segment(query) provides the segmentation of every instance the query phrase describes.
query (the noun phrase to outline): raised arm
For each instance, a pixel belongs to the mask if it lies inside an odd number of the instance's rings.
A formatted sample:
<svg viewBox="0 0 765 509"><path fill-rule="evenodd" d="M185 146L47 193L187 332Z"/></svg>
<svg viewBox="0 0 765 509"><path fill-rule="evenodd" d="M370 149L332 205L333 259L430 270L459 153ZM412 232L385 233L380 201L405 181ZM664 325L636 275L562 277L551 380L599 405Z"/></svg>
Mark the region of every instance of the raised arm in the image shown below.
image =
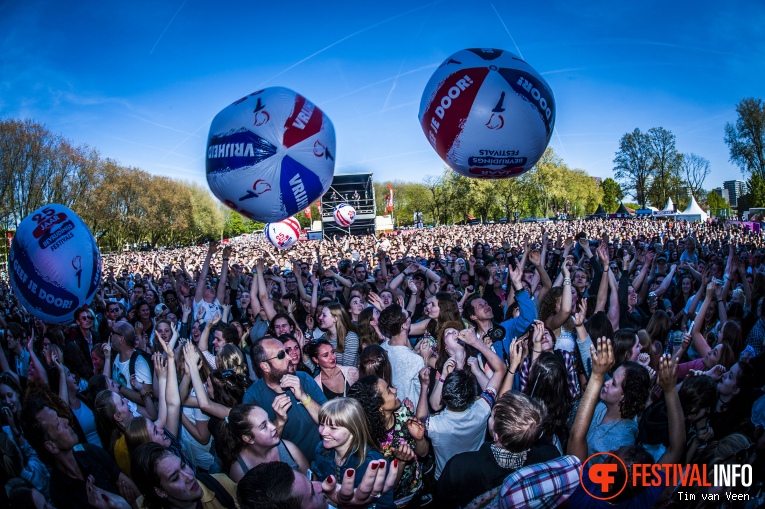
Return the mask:
<svg viewBox="0 0 765 509"><path fill-rule="evenodd" d="M419 374L421 390L416 409L416 418L422 420L426 419L429 415L428 395L427 395L430 382L430 368L426 366L419 371Z"/></svg>
<svg viewBox="0 0 765 509"><path fill-rule="evenodd" d="M261 310L261 306L260 301L258 297L259 288L258 279L257 275L253 273L252 278L250 290L250 308L254 317L258 316Z"/></svg>
<svg viewBox="0 0 765 509"><path fill-rule="evenodd" d="M677 360L668 354L664 354L659 362L658 369L658 385L662 388L664 395L667 407L669 431L669 444L667 449L658 462L660 464L678 463L682 455L685 446L686 436L685 420L678 393L677 384Z"/></svg>
<svg viewBox="0 0 765 509"><path fill-rule="evenodd" d="M265 311L268 321L273 320L273 318L276 314L273 304L270 299L269 291L265 284L264 273L264 260L260 258L256 261L258 285L258 292L257 296L260 301L260 304ZM251 301L252 299L252 293L251 295Z"/></svg>
<svg viewBox="0 0 765 509"><path fill-rule="evenodd" d="M497 394L507 371L505 364L497 354L482 341L478 339L475 330L471 328L460 331L459 336L466 344L471 346L480 352L491 368L493 373L488 382L486 389L491 388Z"/></svg>
<svg viewBox="0 0 765 509"><path fill-rule="evenodd" d="M224 419L229 416L230 408L212 401L208 396L198 370L197 363L200 357L191 343L184 344L184 359L189 373L191 377L192 383L200 409L209 415Z"/></svg>
<svg viewBox="0 0 765 509"><path fill-rule="evenodd" d="M166 426L176 437L180 431L180 416L182 412L182 407L180 403L180 393L176 370L176 366L174 350L174 345L178 338L178 332L175 327L171 325L172 331L172 337L170 343L165 342L158 335L155 339L159 342L167 357L167 378L165 394L166 408L167 415L166 422Z"/></svg>
<svg viewBox="0 0 765 509"><path fill-rule="evenodd" d="M162 428L166 426L167 420L167 409L166 394L168 365L168 361L161 353L154 353L152 358L155 376L157 380L156 384L158 390L156 394L159 405L156 416L155 423L158 427ZM131 383L134 379L132 376ZM151 399L147 397L146 399Z"/></svg>
<svg viewBox="0 0 765 509"><path fill-rule="evenodd" d="M601 243L596 250L597 256L602 266L603 274L600 280L595 308L595 312L605 311L609 295L610 267L610 260L606 244Z"/></svg>
<svg viewBox="0 0 765 509"><path fill-rule="evenodd" d="M620 309L618 287L615 274L612 269L604 273L604 279L607 275L610 295L609 305L607 315L612 325L614 331L619 330Z"/></svg>
<svg viewBox="0 0 765 509"><path fill-rule="evenodd" d="M60 359L59 359L57 351L54 350L51 355L51 359L58 371L59 381L59 396L62 401L69 405L69 399L67 381L67 373L66 369Z"/></svg>
<svg viewBox="0 0 765 509"><path fill-rule="evenodd" d="M563 276L563 289L560 310L554 315L546 319L545 323L548 328L554 330L562 326L571 315L572 307L571 282L569 269L570 261L571 260L565 259L561 265L561 273Z"/></svg>
<svg viewBox="0 0 765 509"><path fill-rule="evenodd" d="M707 285L706 290L706 295L693 326L691 333L694 348L702 358L708 353L711 349L701 331L704 323L704 318L708 309L712 304L712 300L714 296L716 284L714 281L710 281Z"/></svg>
<svg viewBox="0 0 765 509"><path fill-rule="evenodd" d="M223 250L221 272L218 283L216 295L217 300L221 303L224 303L226 288L226 283L228 279L229 266L229 262L232 249L230 245L226 245Z"/></svg>
<svg viewBox="0 0 765 509"><path fill-rule="evenodd" d="M588 456L587 434L600 396L600 392L604 382L606 374L613 364L613 351L610 339L603 337L598 339L598 350L591 346L592 374L584 394L581 399L570 434L567 453L578 457L583 463Z"/></svg>
<svg viewBox="0 0 765 509"><path fill-rule="evenodd" d="M211 242L209 245L208 250L198 278L195 290L194 302L202 302L204 295L206 278L210 268L210 262L212 257L217 251L218 246L216 242Z"/></svg>

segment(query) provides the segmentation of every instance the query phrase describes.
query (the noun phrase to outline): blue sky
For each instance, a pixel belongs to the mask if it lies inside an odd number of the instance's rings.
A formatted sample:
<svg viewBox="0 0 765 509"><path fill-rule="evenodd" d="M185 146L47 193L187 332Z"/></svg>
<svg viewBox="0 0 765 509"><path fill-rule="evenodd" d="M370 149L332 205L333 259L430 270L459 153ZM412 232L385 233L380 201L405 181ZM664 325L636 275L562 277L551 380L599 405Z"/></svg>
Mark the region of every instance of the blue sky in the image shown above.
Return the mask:
<svg viewBox="0 0 765 509"><path fill-rule="evenodd" d="M265 86L284 86L298 91L323 109L333 121L337 137L336 172L373 171L377 180L396 179L414 181L440 173L444 166L423 135L417 117L422 92L435 67L457 50L472 47L494 47L517 52L549 82L557 103L556 129L550 144L569 166L604 178L612 175L613 161L621 135L636 128L664 127L677 135L677 150L707 157L713 169L704 186L707 190L742 174L729 161L728 149L723 140L725 123L735 121L735 103L746 97L765 98L765 5L762 1L694 2L516 2L501 1L381 2L251 2L184 0L145 2L8 0L0 2L0 118L33 118L75 142L96 147L102 155L156 174L204 182L204 150L210 122L217 112L236 99Z"/></svg>

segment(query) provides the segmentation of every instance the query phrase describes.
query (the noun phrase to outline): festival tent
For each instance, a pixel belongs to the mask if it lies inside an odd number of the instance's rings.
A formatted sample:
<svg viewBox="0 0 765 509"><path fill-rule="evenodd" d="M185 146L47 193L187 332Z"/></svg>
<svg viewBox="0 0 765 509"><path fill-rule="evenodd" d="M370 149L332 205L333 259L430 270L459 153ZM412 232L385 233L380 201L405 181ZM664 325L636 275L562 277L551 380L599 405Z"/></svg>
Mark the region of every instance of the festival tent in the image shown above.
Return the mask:
<svg viewBox="0 0 765 509"><path fill-rule="evenodd" d="M691 202L687 209L681 213L676 214L676 218L678 219L690 221L706 221L709 216L703 210L696 201L692 195Z"/></svg>
<svg viewBox="0 0 765 509"><path fill-rule="evenodd" d="M607 213L604 208L602 204L599 204L598 208L597 209L592 215L594 217L606 217Z"/></svg>
<svg viewBox="0 0 765 509"><path fill-rule="evenodd" d="M616 212L616 214L620 214L624 215L631 216L633 215L627 207L621 201L619 209Z"/></svg>
<svg viewBox="0 0 765 509"><path fill-rule="evenodd" d="M668 197L665 207L662 210L654 212L654 216L674 216L676 213L674 205L670 197Z"/></svg>

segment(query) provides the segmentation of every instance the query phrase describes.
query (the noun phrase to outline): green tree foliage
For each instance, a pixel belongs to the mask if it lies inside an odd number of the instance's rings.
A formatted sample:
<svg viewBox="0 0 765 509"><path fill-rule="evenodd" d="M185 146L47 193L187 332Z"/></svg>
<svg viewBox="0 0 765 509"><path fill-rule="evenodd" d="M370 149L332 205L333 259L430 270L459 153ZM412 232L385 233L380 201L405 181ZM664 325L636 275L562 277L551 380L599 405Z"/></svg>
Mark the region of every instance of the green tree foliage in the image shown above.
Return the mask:
<svg viewBox="0 0 765 509"><path fill-rule="evenodd" d="M601 190L603 194L603 205L607 213L614 213L618 208L621 201L624 197L621 187L613 178L606 178L601 183Z"/></svg>
<svg viewBox="0 0 765 509"><path fill-rule="evenodd" d="M30 120L0 120L0 224L12 231L20 221L33 210L48 203L60 203L73 209L88 225L103 250L118 250L132 244L168 245L193 243L220 237L224 227L223 214L207 189L191 184L153 175L136 168L125 167L110 159L101 158L98 152L86 146L77 147L62 137L49 131L45 126Z"/></svg>
<svg viewBox="0 0 765 509"><path fill-rule="evenodd" d="M648 202L655 207L663 208L670 197L678 201L684 182L681 175L681 158L676 149L674 133L661 127L652 128L646 133L649 144L649 152L651 160L651 180L648 193Z"/></svg>
<svg viewBox="0 0 765 509"><path fill-rule="evenodd" d="M711 191L706 194L706 204L712 216L717 217L731 217L731 211L730 204L721 196L713 191Z"/></svg>
<svg viewBox="0 0 765 509"><path fill-rule="evenodd" d="M614 175L622 184L622 191L633 191L635 197L641 205L646 203L648 193L652 177L652 161L651 146L649 137L637 128L631 133L627 133L620 138L619 147L614 162Z"/></svg>
<svg viewBox="0 0 765 509"><path fill-rule="evenodd" d="M765 102L761 99L745 98L736 107L738 117L735 123L727 123L725 127L725 142L729 146L730 160L740 168L744 174L757 174L761 180L765 180Z"/></svg>
<svg viewBox="0 0 765 509"><path fill-rule="evenodd" d="M467 178L446 167L441 175L427 175L422 184L410 184L399 182L393 183L396 200L395 218L398 225L410 225L413 221L412 211L422 211L425 224L451 224L464 221L470 216L483 221L496 221L503 217L513 220L516 211L523 217L530 215L546 216L553 213L563 213L566 209L571 216L582 216L594 212L602 198L602 192L595 180L582 170L568 168L552 149L548 149L538 164L530 171L519 177L507 179L487 180ZM380 183L377 192L377 209L380 214L384 209L384 197L387 192L387 183Z"/></svg>
<svg viewBox="0 0 765 509"><path fill-rule="evenodd" d="M234 211L221 206L224 217L224 224L222 234L223 238L229 238L251 233L256 230L263 229L265 224L260 222L256 222L242 216L238 213Z"/></svg>

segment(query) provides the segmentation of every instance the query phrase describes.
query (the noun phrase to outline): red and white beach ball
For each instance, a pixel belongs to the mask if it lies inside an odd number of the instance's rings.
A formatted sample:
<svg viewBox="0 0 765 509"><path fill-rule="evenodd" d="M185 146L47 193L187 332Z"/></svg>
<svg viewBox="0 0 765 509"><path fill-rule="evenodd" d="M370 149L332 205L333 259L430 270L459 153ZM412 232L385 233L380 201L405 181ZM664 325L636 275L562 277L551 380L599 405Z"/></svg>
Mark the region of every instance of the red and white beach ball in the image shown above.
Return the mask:
<svg viewBox="0 0 765 509"><path fill-rule="evenodd" d="M351 225L355 220L356 212L354 208L347 203L341 203L336 206L333 211L333 216L337 224L343 227L347 227Z"/></svg>
<svg viewBox="0 0 765 509"><path fill-rule="evenodd" d="M299 239L301 228L298 222L295 218L289 218L282 221L266 224L264 231L267 240L274 246L279 249L287 249L294 245Z"/></svg>
<svg viewBox="0 0 765 509"><path fill-rule="evenodd" d="M442 159L456 172L469 177L494 179L518 176L530 170L543 154L553 132L555 117L555 105L552 91L541 75L521 58L507 51L495 49L466 49L453 54L443 62L430 79L423 93L419 115L421 126L430 143Z"/></svg>

